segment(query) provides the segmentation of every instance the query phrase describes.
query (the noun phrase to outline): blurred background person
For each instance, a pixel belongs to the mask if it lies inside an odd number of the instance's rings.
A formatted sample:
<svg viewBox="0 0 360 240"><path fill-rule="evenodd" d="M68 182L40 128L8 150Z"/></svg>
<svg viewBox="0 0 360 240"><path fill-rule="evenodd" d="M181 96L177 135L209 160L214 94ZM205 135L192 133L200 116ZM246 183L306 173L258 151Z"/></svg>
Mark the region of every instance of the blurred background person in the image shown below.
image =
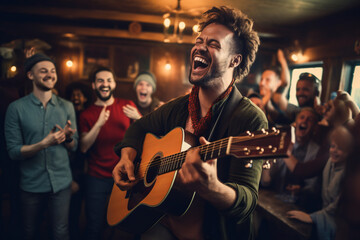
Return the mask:
<svg viewBox="0 0 360 240"><path fill-rule="evenodd" d="M330 140L329 159L323 171L322 182L322 188L321 192L322 198L322 209L310 214L296 210L288 211L289 218L297 219L303 222L309 223L313 223L316 229L317 239L322 240L334 239L336 230L335 218L335 214L339 198L341 183L344 176L346 163L354 150L354 140L348 129L343 126L339 126L333 130L330 136Z"/></svg>
<svg viewBox="0 0 360 240"><path fill-rule="evenodd" d="M130 105L123 106L124 113L131 119L136 120L149 113L153 111L164 103L159 100L159 99L152 96L156 90L156 78L151 72L146 71L139 73L134 82L134 87L136 94L137 101L135 102L137 109Z"/></svg>

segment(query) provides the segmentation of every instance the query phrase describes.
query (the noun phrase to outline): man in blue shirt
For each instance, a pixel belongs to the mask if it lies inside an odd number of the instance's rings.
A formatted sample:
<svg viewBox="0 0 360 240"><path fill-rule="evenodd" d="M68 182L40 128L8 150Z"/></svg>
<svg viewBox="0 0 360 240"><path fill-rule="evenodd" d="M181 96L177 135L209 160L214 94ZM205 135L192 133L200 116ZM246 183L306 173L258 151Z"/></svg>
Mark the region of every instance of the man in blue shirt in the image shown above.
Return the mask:
<svg viewBox="0 0 360 240"><path fill-rule="evenodd" d="M68 155L68 150L74 151L77 147L76 121L74 108L72 103L61 98L51 92L57 81L57 77L55 65L52 59L42 54L36 54L26 60L25 65L25 72L33 84L33 91L28 95L15 101L9 105L5 118L5 134L8 152L11 159L19 161L20 171L20 197L21 201L24 239L36 239L42 213L48 205L52 229L51 234L54 239L69 239L68 228L68 216L71 193L71 183L72 179Z"/></svg>

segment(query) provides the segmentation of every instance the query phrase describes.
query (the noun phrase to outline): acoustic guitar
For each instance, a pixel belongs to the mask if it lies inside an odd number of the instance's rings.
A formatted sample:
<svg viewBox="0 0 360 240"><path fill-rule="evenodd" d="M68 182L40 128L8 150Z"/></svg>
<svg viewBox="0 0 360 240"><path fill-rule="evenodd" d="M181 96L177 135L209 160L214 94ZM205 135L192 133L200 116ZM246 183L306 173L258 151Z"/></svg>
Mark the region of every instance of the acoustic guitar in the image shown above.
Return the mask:
<svg viewBox="0 0 360 240"><path fill-rule="evenodd" d="M122 191L114 184L108 205L107 216L107 221L110 226L118 225L122 229L128 232L137 233L141 233L150 228L166 214L180 216L186 213L196 193L186 193L174 187L174 182L178 171L184 162L187 151L195 142L192 134L185 131L181 128L176 128L160 139L152 134L147 134L143 144L143 149L140 162L135 167L135 178L140 180L133 188L127 191ZM212 142L206 145L197 146L200 150L200 157L205 161L230 155L240 159L248 159L249 161L244 163L246 167L250 167L253 160L257 159L261 160L278 157L285 157L291 138L291 128L285 128L273 129L269 131L264 130L252 133L248 132L236 137L230 137Z"/></svg>

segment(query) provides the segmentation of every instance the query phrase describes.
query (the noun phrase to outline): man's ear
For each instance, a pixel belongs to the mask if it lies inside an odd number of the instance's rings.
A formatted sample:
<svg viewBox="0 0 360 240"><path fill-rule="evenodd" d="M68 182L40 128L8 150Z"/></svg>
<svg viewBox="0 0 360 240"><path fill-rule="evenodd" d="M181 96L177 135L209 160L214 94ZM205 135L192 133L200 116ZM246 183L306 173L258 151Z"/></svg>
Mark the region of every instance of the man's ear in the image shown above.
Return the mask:
<svg viewBox="0 0 360 240"><path fill-rule="evenodd" d="M235 68L240 65L240 64L242 60L242 56L241 54L238 54L234 55L230 63L230 67Z"/></svg>
<svg viewBox="0 0 360 240"><path fill-rule="evenodd" d="M96 83L92 82L92 89L95 90L95 84Z"/></svg>
<svg viewBox="0 0 360 240"><path fill-rule="evenodd" d="M27 77L31 80L33 80L34 76L32 72L33 71L28 71L27 73Z"/></svg>

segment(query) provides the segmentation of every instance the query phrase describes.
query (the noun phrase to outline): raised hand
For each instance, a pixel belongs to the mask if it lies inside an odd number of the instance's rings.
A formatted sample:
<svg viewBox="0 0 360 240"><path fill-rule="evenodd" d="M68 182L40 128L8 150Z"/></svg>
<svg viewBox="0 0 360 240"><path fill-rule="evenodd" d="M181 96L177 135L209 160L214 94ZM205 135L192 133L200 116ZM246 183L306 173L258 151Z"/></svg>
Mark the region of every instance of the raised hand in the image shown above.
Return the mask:
<svg viewBox="0 0 360 240"><path fill-rule="evenodd" d="M278 49L277 54L277 58L279 62L280 63L284 63L284 61L286 65L287 63L284 53L281 49Z"/></svg>
<svg viewBox="0 0 360 240"><path fill-rule="evenodd" d="M125 106L123 106L123 111L126 116L131 119L136 120L140 119L142 116L134 106L128 104Z"/></svg>
<svg viewBox="0 0 360 240"><path fill-rule="evenodd" d="M102 110L96 123L99 127L102 127L106 122L109 119L110 115L110 110L106 110L106 107L108 106L105 105Z"/></svg>

